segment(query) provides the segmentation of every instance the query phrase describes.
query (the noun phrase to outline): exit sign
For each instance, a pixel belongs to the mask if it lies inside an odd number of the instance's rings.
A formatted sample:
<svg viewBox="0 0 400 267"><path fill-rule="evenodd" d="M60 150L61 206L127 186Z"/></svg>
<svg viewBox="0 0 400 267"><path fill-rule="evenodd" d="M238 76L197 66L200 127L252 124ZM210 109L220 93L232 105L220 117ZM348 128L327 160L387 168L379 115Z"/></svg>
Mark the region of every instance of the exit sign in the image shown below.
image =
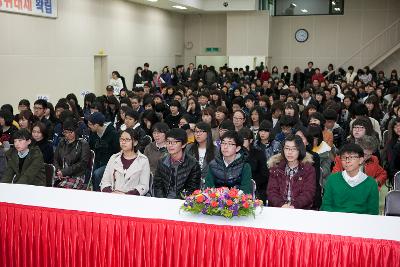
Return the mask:
<svg viewBox="0 0 400 267"><path fill-rule="evenodd" d="M220 49L218 48L213 47L209 47L205 49L207 53L208 52L215 52L213 53L218 52L219 52Z"/></svg>

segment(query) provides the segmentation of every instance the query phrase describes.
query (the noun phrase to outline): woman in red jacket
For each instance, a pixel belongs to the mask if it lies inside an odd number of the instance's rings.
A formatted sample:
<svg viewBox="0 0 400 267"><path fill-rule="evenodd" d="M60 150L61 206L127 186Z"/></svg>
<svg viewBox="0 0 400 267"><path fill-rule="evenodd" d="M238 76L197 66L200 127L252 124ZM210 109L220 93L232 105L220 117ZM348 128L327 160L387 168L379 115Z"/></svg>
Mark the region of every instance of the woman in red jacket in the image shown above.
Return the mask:
<svg viewBox="0 0 400 267"><path fill-rule="evenodd" d="M283 143L283 148L281 153L272 157L268 161L268 165L270 169L270 176L267 188L267 193L268 205L274 207L305 209L311 209L313 202L316 189L316 183L315 170L311 163L313 163L312 156L308 153L301 138L296 135L288 135Z"/></svg>
<svg viewBox="0 0 400 267"><path fill-rule="evenodd" d="M373 155L378 148L379 144L378 140L372 136L365 135L358 140L357 144L360 145L364 152L364 159L363 163L361 167L363 172L369 176L374 178L378 184L378 189L380 190L382 185L384 184L387 178L387 173L385 169L379 165L379 161L377 157ZM340 157L336 155L335 160L335 164L332 170L332 173L340 172L344 171Z"/></svg>

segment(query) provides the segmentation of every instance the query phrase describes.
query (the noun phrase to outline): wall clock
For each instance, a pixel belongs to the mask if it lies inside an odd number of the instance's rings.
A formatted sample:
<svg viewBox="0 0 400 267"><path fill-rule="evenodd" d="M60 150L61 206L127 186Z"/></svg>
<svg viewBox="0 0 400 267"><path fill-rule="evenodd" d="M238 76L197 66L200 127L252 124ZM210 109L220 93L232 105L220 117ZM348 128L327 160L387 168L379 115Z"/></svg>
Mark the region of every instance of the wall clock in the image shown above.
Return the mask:
<svg viewBox="0 0 400 267"><path fill-rule="evenodd" d="M300 42L304 42L308 40L309 35L308 31L305 29L298 29L295 33L295 37L296 41Z"/></svg>

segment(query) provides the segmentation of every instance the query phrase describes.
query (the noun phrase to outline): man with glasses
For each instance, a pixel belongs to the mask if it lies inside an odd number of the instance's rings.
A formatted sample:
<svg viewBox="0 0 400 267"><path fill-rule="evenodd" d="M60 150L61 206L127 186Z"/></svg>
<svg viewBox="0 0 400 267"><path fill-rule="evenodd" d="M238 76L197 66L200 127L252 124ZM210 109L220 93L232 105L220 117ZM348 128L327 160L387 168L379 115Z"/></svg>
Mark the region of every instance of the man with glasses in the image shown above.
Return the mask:
<svg viewBox="0 0 400 267"><path fill-rule="evenodd" d="M201 173L200 166L196 159L191 156L184 153L184 149L187 143L187 134L184 129L174 128L169 131L166 135L166 143L168 154L160 159L154 176L154 191L155 197L161 198L178 199L190 194L195 190L200 189Z"/></svg>
<svg viewBox="0 0 400 267"><path fill-rule="evenodd" d="M359 139L357 144L363 149L364 153L364 158L363 162L361 166L361 170L369 176L375 179L378 184L378 189L380 190L382 186L385 182L387 178L387 173L385 169L380 165L379 160L374 154L377 150L379 146L379 142L376 137L366 135ZM336 156L335 160L335 164L332 170L332 173L340 172L343 171L343 168L341 160L339 156Z"/></svg>
<svg viewBox="0 0 400 267"><path fill-rule="evenodd" d="M235 187L247 194L252 194L252 172L251 167L240 152L243 144L243 137L242 139L236 131L228 131L221 137L221 151L220 155L217 155L215 159L210 162L207 177L206 175L205 186L211 188L218 187L228 187L230 188Z"/></svg>
<svg viewBox="0 0 400 267"><path fill-rule="evenodd" d="M45 115L48 107L47 102L45 99L39 99L34 102L34 115L37 117L39 121L45 124L48 138L51 139L52 139L53 135L53 130L54 126L52 124L50 120L46 119Z"/></svg>
<svg viewBox="0 0 400 267"><path fill-rule="evenodd" d="M379 211L379 198L377 182L371 177L361 171L360 168L364 161L364 151L358 144L349 143L342 147L339 153L342 166L344 170L330 175L325 186L325 188L321 210L325 211L342 212L365 214L378 215Z"/></svg>

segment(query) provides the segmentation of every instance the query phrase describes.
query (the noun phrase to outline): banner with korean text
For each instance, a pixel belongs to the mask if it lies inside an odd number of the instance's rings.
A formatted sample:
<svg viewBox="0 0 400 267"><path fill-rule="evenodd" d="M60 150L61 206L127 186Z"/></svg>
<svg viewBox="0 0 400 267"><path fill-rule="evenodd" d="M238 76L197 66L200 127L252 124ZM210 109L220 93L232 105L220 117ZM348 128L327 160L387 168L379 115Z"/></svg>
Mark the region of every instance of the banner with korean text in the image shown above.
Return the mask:
<svg viewBox="0 0 400 267"><path fill-rule="evenodd" d="M57 18L57 0L0 0L0 11L8 12L17 13L36 16L41 16L53 18Z"/></svg>

